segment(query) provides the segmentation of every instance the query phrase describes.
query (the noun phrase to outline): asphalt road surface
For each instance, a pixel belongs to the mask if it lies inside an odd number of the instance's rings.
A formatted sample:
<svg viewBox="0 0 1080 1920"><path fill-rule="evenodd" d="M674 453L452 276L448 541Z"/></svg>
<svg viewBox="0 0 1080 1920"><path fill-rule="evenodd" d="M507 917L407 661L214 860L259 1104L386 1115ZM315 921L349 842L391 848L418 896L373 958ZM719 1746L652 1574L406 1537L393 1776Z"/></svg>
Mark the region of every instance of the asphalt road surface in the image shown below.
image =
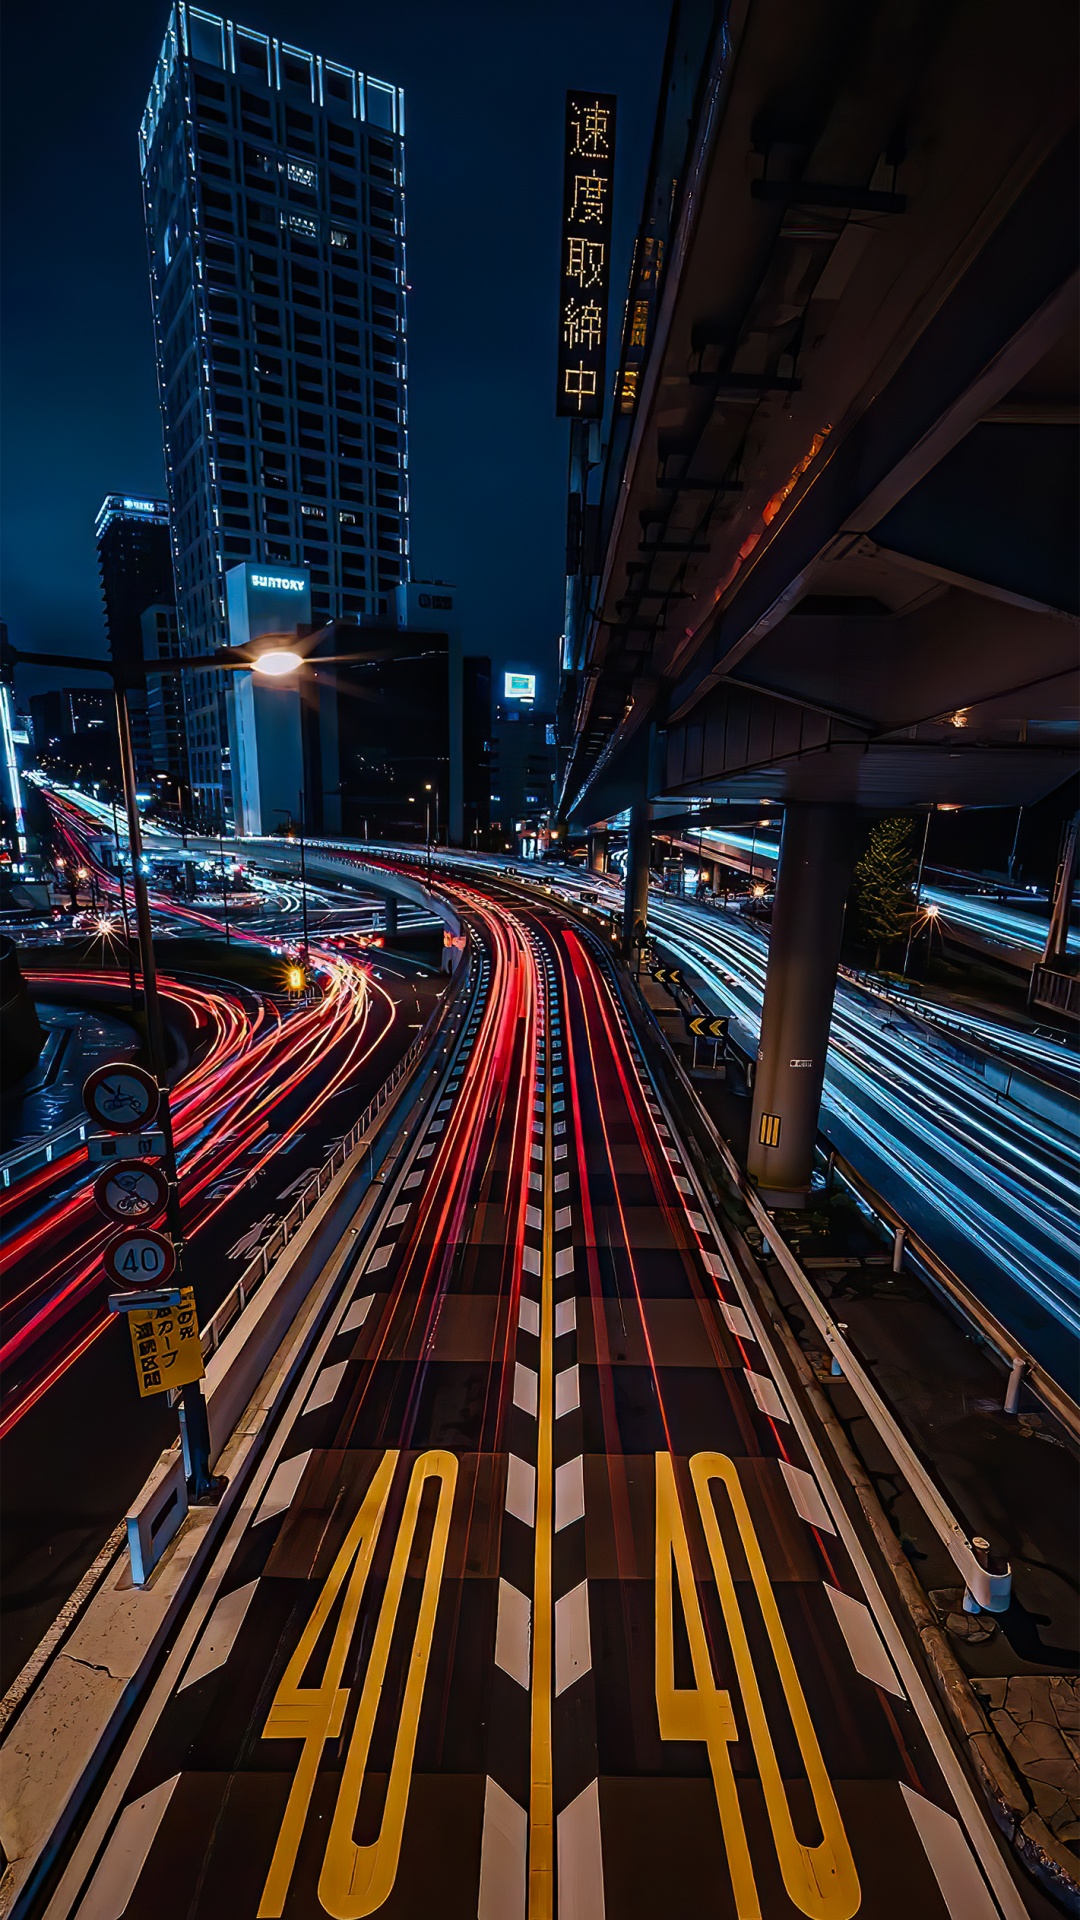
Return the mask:
<svg viewBox="0 0 1080 1920"><path fill-rule="evenodd" d="M103 1778L47 1912L98 1920L249 1914L463 1920L847 1919L1018 1920L1026 1911L985 1813L964 1776L804 1415L726 1252L642 1064L603 959L565 917L456 887L485 955L475 1001L426 1126L410 1147L185 1617Z"/></svg>

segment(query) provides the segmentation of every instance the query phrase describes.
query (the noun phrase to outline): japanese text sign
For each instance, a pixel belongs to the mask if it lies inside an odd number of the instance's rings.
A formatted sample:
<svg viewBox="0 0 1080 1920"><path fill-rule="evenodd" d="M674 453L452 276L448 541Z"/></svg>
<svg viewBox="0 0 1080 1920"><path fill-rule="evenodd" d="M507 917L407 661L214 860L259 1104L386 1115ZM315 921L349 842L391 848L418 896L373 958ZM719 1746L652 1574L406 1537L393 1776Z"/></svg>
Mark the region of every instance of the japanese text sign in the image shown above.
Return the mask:
<svg viewBox="0 0 1080 1920"><path fill-rule="evenodd" d="M567 94L564 157L564 192L559 287L559 323L557 415L596 420L603 414L607 339L616 112L616 96L572 91Z"/></svg>
<svg viewBox="0 0 1080 1920"><path fill-rule="evenodd" d="M204 1371L193 1288L186 1287L181 1290L179 1305L127 1313L127 1318L137 1373L140 1397L146 1397L188 1384L202 1377Z"/></svg>

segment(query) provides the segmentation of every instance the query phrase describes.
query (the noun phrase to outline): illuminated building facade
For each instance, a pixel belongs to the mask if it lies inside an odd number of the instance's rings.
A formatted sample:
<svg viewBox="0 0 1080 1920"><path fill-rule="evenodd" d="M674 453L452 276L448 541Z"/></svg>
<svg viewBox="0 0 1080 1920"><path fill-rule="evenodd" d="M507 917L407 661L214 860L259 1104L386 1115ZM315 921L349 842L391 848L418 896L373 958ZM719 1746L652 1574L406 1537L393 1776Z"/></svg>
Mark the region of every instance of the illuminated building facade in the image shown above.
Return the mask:
<svg viewBox="0 0 1080 1920"><path fill-rule="evenodd" d="M168 505L165 501L112 493L105 498L96 518L95 531L104 610L111 658L126 686L137 775L140 781L148 781L155 772L170 772L169 766L156 764L150 727L149 692L145 663L143 616L150 606L172 607L174 598ZM160 677L153 690L157 705L162 702ZM182 751L182 706L178 745Z"/></svg>
<svg viewBox="0 0 1080 1920"><path fill-rule="evenodd" d="M207 654L227 638L226 572L242 560L309 570L313 624L388 613L408 567L403 104L402 90L180 2L171 15L141 128L141 163L172 526L180 646L185 654ZM189 761L201 812L211 819L232 810L226 676L207 673L185 680Z"/></svg>

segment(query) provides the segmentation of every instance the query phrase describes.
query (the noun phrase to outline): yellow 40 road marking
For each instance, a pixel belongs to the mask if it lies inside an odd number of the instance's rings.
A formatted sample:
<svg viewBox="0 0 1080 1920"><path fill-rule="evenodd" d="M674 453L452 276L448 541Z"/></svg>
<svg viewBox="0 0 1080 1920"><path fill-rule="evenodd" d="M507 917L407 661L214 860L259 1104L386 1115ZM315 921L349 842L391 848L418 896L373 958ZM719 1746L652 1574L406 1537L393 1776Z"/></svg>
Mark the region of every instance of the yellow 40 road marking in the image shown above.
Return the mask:
<svg viewBox="0 0 1080 1920"><path fill-rule="evenodd" d="M320 1904L335 1920L361 1920L386 1902L396 1877L457 1476L457 1460L448 1452L432 1449L414 1462L328 1838L318 1888ZM400 1453L385 1452L279 1685L262 1736L304 1742L258 1912L260 1920L277 1920L283 1911L325 1743L342 1733L349 1692L341 1683ZM439 1492L379 1833L372 1844L357 1845L353 1833L424 1486L429 1479L439 1481ZM344 1596L319 1687L302 1686L303 1675L344 1588Z"/></svg>
<svg viewBox="0 0 1080 1920"><path fill-rule="evenodd" d="M735 1465L722 1454L699 1453L690 1460L690 1471L740 1689L783 1882L793 1904L812 1920L852 1920L862 1898L855 1866ZM694 1579L691 1556L670 1453L656 1455L656 1626L655 1689L661 1738L706 1743L739 1920L760 1920L761 1908L728 1745L739 1737L729 1692L716 1686ZM797 1839L712 1494L712 1482L723 1482L737 1528L811 1791L822 1839L814 1848ZM688 1689L675 1686L673 1567L690 1648L694 1685Z"/></svg>

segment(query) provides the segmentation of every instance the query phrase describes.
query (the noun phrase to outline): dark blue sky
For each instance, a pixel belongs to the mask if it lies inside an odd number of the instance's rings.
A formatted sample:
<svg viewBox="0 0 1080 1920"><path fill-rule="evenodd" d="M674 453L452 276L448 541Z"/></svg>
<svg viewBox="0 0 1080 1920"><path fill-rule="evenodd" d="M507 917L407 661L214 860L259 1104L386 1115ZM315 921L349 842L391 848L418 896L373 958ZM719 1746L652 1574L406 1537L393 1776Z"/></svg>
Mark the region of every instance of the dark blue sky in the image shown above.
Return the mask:
<svg viewBox="0 0 1080 1920"><path fill-rule="evenodd" d="M404 86L406 92L413 572L460 583L466 645L552 673L561 621L567 425L553 417L561 130L565 89L575 85L618 93L620 123L612 317L616 335L651 134L668 16L667 0L407 0L369 11L348 0L252 0L232 12L242 22ZM62 3L8 8L5 35L5 178L3 568L0 606L15 645L104 652L92 521L106 491L164 492L135 132L167 16L165 0L111 0L92 7Z"/></svg>

